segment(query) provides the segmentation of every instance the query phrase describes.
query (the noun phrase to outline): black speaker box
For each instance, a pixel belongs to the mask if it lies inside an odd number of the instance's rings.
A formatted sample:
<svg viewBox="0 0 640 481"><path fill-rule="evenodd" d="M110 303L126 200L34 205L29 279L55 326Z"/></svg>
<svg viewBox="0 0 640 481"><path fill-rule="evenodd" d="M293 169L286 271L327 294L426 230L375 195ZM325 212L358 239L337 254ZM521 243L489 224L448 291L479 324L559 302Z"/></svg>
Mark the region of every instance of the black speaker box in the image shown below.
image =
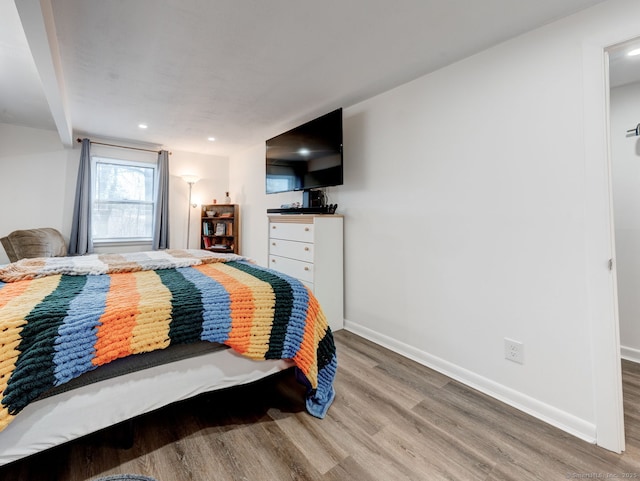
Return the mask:
<svg viewBox="0 0 640 481"><path fill-rule="evenodd" d="M323 191L319 190L304 190L303 193L303 207L323 207L325 204L325 200Z"/></svg>

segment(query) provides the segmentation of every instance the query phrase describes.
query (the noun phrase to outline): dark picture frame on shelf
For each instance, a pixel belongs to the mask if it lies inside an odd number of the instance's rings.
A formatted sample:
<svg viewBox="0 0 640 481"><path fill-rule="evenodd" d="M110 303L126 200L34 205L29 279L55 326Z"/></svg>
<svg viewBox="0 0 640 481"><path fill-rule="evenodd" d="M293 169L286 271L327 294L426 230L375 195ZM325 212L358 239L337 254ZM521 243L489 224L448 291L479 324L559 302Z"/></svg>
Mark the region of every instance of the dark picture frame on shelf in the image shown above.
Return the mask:
<svg viewBox="0 0 640 481"><path fill-rule="evenodd" d="M224 223L217 223L215 228L215 232L214 235L217 236L222 236L226 235L226 227Z"/></svg>

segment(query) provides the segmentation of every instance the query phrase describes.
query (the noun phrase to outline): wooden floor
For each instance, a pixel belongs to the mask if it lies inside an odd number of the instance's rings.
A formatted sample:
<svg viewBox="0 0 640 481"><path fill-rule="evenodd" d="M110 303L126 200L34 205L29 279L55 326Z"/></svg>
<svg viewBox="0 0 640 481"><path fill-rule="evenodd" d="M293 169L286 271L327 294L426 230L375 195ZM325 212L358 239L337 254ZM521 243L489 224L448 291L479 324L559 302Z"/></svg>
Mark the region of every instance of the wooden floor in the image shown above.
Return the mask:
<svg viewBox="0 0 640 481"><path fill-rule="evenodd" d="M116 431L105 431L1 468L0 481L83 481L110 474L133 473L155 477L160 481L196 481L366 480L502 480L627 479L640 478L640 365L623 361L627 449L621 456L588 444L433 371L342 330L336 334L340 365L336 383L337 398L324 421L313 418L303 410L302 390L289 371L253 386L202 396L134 420L135 444L130 450L119 449L111 443Z"/></svg>

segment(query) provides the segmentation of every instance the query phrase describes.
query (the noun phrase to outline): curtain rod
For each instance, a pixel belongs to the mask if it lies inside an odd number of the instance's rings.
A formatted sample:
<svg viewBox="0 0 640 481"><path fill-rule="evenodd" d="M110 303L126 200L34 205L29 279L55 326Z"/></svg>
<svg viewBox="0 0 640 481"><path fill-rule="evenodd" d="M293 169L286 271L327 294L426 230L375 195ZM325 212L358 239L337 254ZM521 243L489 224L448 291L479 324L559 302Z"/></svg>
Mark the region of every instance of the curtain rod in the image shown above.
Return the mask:
<svg viewBox="0 0 640 481"><path fill-rule="evenodd" d="M90 143L93 144L108 146L126 149L142 151L160 153L160 151L149 149L140 148L124 146L121 145L105 143L93 141L90 140ZM80 143L82 142L82 138L77 138L77 142ZM169 155L172 155L172 152L169 152Z"/></svg>

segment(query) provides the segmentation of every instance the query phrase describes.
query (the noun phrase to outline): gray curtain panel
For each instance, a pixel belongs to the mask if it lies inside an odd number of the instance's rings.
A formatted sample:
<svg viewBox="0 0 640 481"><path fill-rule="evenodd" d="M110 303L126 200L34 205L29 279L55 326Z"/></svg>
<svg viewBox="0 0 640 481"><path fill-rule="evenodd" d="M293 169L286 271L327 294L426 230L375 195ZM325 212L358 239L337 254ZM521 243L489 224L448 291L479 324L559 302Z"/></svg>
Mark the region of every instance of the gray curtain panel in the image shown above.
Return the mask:
<svg viewBox="0 0 640 481"><path fill-rule="evenodd" d="M91 167L90 142L88 138L82 139L82 147L78 172L71 234L69 242L68 255L81 255L93 252L93 244L91 236Z"/></svg>
<svg viewBox="0 0 640 481"><path fill-rule="evenodd" d="M169 248L169 153L165 150L160 150L158 156L157 175L158 183L156 191L157 197L154 227L154 232L152 248L155 250Z"/></svg>

